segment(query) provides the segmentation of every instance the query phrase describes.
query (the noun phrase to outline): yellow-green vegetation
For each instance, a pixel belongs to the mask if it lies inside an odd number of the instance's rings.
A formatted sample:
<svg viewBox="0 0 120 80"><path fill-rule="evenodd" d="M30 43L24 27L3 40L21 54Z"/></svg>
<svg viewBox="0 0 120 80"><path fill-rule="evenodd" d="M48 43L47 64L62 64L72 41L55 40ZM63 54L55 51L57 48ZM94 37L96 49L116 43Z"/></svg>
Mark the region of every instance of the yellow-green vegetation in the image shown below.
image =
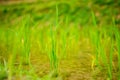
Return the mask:
<svg viewBox="0 0 120 80"><path fill-rule="evenodd" d="M0 19L0 80L120 80L120 44L119 11L116 7L113 12L113 7L119 4L113 4L112 7L108 8L108 2L100 7L100 4L96 4L89 0L85 1L83 0L79 1L75 0L65 1L62 0L58 1L45 1L40 1L32 3L8 4L0 4L0 15L4 15Z"/></svg>

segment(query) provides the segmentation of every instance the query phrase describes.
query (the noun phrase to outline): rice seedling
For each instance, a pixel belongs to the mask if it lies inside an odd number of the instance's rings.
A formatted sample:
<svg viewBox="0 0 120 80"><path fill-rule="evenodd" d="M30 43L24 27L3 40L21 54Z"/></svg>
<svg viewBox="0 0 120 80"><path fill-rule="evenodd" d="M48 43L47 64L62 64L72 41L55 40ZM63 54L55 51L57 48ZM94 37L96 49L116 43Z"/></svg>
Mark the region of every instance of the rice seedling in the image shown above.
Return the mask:
<svg viewBox="0 0 120 80"><path fill-rule="evenodd" d="M98 53L99 49L98 51L100 43L100 39L98 30L94 29L94 30L90 32L90 38L92 42L95 49L95 64L94 65L98 66L99 64L99 60L98 59L99 55L99 51Z"/></svg>
<svg viewBox="0 0 120 80"><path fill-rule="evenodd" d="M30 64L30 25L29 24L30 18L29 14L28 16L26 16L22 19L24 19L22 23L22 25L19 32L19 36L21 41L21 48L22 52L21 55L22 53L21 57L22 57L21 61L24 61L25 61L25 64ZM23 62L23 63L24 63L24 62Z"/></svg>
<svg viewBox="0 0 120 80"><path fill-rule="evenodd" d="M56 37L57 35L57 31L59 26L58 23L59 25L58 20L58 7L56 4L56 23L55 27L52 27L52 25L50 25L50 42L51 40L50 44L51 46L50 47L50 51L48 55L49 56L50 64L51 73L52 75L56 75L57 76L59 72L58 71L58 65L59 65L57 53L57 41Z"/></svg>
<svg viewBox="0 0 120 80"><path fill-rule="evenodd" d="M120 30L119 32L118 28L115 28L114 32L115 32L116 43L118 54L118 74L120 74ZM120 75L118 75L118 79L120 79Z"/></svg>
<svg viewBox="0 0 120 80"><path fill-rule="evenodd" d="M90 39L92 42L95 48L95 64L94 65L98 66L99 64L99 60L98 59L99 55L99 51L100 39L100 34L98 29L97 28L93 28L90 32ZM92 12L92 18L94 26L97 27L97 25L95 17L94 12Z"/></svg>
<svg viewBox="0 0 120 80"><path fill-rule="evenodd" d="M112 57L113 53L113 42L111 42L112 44L111 43L110 53L106 53L105 47L108 41L107 30L104 28L99 29L95 28L94 27L92 32L89 33L91 33L90 36L92 42L95 47L95 63L99 68L102 68L101 63L100 59L101 61L102 59L102 63L103 63L106 68L107 66L108 79L112 79L112 61L113 55ZM93 12L92 11L92 15L94 26L97 26L96 23L95 17ZM110 56L109 60L110 58L110 64L108 64L108 59L106 55L107 54L111 55ZM92 67L94 64L94 63L92 63ZM112 41L112 38L111 39Z"/></svg>
<svg viewBox="0 0 120 80"><path fill-rule="evenodd" d="M105 47L108 41L107 38L106 31L105 29L105 33L103 29L103 34L102 33L101 36L102 36L102 34L104 37L104 42L103 42L99 45L100 47L99 46L100 50L100 58L102 59L102 63L103 63L106 68L107 66L108 79L111 79L112 77L111 73L112 73L110 69L110 67L108 63L107 54L105 50ZM110 56L112 57L112 52L111 50ZM102 37L101 38L102 41Z"/></svg>
<svg viewBox="0 0 120 80"><path fill-rule="evenodd" d="M7 65L8 71L8 80L12 80L13 78L13 74L17 73L16 72L14 69L16 68L15 64L19 64L15 61L17 61L18 53L17 55L18 46L15 45L18 45L18 40L16 39L20 39L18 37L18 32L15 31L15 29L8 29L10 28L6 29L9 31L5 34L7 34L6 38L8 42L7 50L9 54L8 55ZM9 33L8 34L8 32L9 32Z"/></svg>
<svg viewBox="0 0 120 80"><path fill-rule="evenodd" d="M111 37L111 41L109 42L111 42L110 49L110 55L109 62L110 60L109 65L109 71L110 79L112 79L113 66L113 58L114 48L114 44L113 37Z"/></svg>
<svg viewBox="0 0 120 80"><path fill-rule="evenodd" d="M30 28L29 28L27 20L28 20L28 16L25 20L24 19L21 27L17 27L13 29L8 29L9 33L5 33L7 34L6 36L6 40L7 38L8 44L10 46L7 46L8 50L7 50L9 54L10 52L7 65L8 69L8 80L12 80L13 76L17 73L14 69L16 69L17 67L19 75L22 77L22 70L21 70L24 64L26 65L27 64L31 65L30 64L30 54L29 56L30 52L30 37L29 39L30 35L29 34ZM19 65L20 66L15 66L15 65Z"/></svg>
<svg viewBox="0 0 120 80"><path fill-rule="evenodd" d="M51 37L51 51L49 55L50 61L51 71L55 71L55 73L58 73L58 60L56 50L56 45L55 32L54 33L52 26L50 31Z"/></svg>
<svg viewBox="0 0 120 80"><path fill-rule="evenodd" d="M61 36L60 36L62 39L62 49L61 58L66 58L67 56L67 51L66 53L67 49L67 37L69 32L68 25L69 20L68 19L68 15L66 18L65 24L65 28L66 29L62 30Z"/></svg>

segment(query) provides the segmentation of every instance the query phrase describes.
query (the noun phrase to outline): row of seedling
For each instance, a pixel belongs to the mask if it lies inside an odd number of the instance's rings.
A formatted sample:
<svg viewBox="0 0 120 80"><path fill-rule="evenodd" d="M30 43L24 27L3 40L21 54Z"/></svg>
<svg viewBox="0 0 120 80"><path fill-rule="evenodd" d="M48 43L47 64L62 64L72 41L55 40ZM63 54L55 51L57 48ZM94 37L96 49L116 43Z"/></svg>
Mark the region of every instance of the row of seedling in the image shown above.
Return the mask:
<svg viewBox="0 0 120 80"><path fill-rule="evenodd" d="M94 22L95 26L93 28L92 26L88 33L90 37L89 36L90 40L91 44L92 42L92 46L94 50L93 53L94 53L93 56L93 63L91 65L92 69L94 70L96 66L100 68L98 69L102 69L105 68L106 70L106 74L109 76L105 77L109 80L115 79L113 78L113 72L117 71L115 72L119 74L120 74L120 55L119 57L120 51L120 32L118 27L116 26L115 25L115 24L111 27L112 26L108 27L98 27L96 24L95 19ZM118 80L120 79L120 75L116 76L115 74L114 76L117 77ZM116 54L118 59L119 60L114 61L115 57L116 59ZM118 65L117 67L114 65ZM118 64L115 63L117 62Z"/></svg>
<svg viewBox="0 0 120 80"><path fill-rule="evenodd" d="M7 67L6 73L8 74L8 80L12 80L13 74L16 72L14 71L18 72L14 69L16 69L16 65L19 65L17 70L19 70L19 72L23 70L20 69L22 69L22 65L25 64L27 65L30 64L30 35L29 22L29 18L30 20L29 16L25 17L27 16L23 17L23 18L19 26L17 24L17 26L13 28L14 27L8 28L3 28L1 32L0 30L1 38L0 40L3 42L0 42L4 45L1 45L0 46L4 46L2 47L6 48L2 50L4 55L3 57L1 54L2 60L3 58L5 63L6 61ZM8 56L7 57L7 58L4 57Z"/></svg>

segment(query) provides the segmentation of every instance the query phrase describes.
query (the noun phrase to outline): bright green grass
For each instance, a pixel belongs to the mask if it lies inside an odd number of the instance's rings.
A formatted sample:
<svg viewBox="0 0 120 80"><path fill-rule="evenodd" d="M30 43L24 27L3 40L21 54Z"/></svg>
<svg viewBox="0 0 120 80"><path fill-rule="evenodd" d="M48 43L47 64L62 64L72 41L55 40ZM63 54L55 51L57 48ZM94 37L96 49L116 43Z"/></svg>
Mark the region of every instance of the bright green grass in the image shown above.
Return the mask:
<svg viewBox="0 0 120 80"><path fill-rule="evenodd" d="M12 80L12 78L16 73L21 79L22 80L23 75L28 75L33 77L33 80L39 79L32 66L31 61L31 52L35 52L34 53L35 56L37 52L38 54L48 56L49 60L50 70L50 75L54 75L58 76L59 72L59 66L62 59L66 59L67 60L70 56L74 57L74 55L78 54L82 48L88 49L87 47L93 48L93 52L88 53L94 58L92 62L96 61L90 65L94 65L93 68L94 71L97 66L100 70L105 69L105 76L107 76L107 78L105 79L111 80L113 76L112 71L113 73L113 66L114 61L113 62L114 56L114 48L117 47L118 56L118 68L120 69L120 45L119 47L120 41L120 34L119 30L115 26L110 28L111 30L109 31L108 27L104 28L100 26L97 25L94 13L92 11L93 26L91 27L84 27L79 26L79 21L77 21L73 23L68 20L72 18L69 16L65 17L65 22L60 20L59 16L58 5L56 5L56 14L54 19L55 23L55 25L51 20L51 25L46 26L42 26L37 23L34 22L34 24L30 25L31 20L31 16L29 15L24 15L20 20L19 24L15 25L14 24L14 28L7 28L9 29L4 28L0 28L0 39L1 43L0 48L4 49L0 52L4 54L0 60L2 63L2 60L5 60L5 65L0 66L0 70L2 70L3 66L6 72L8 71L8 80ZM29 66L31 70L27 71L22 68L27 65L29 65ZM45 77L42 78L46 80L50 80L49 76ZM18 71L17 73L13 70L17 67ZM82 41L84 41L84 45L80 45ZM87 45L87 41L89 41L90 45ZM8 60L4 57L8 55ZM16 62L19 66L15 66ZM115 41L113 36L113 35L115 35ZM47 14L46 17L50 17ZM114 29L114 32L112 32L112 29ZM108 47L109 44L109 49Z"/></svg>
<svg viewBox="0 0 120 80"><path fill-rule="evenodd" d="M25 22L22 18L23 22L22 24L27 24L25 28L25 25L21 26L23 27L18 27L12 30L8 29L9 31L9 35L8 32L3 32L3 29L0 29L1 36L4 37L0 40L4 41L5 44L9 44L5 42L10 42L9 45L12 44L12 51L10 47L8 50L8 53L11 52L10 57L9 55L9 60L7 64L9 72L8 76L9 80L11 80L14 73L16 73L13 69L15 68L14 64L17 63L19 64L18 68L19 72L19 76L22 77L23 74L27 74L31 75L33 73L36 79L38 77L34 71L34 69L30 72L32 73L24 73L24 71L22 71L23 66L27 63L31 64L30 63L30 47L34 48L32 50L34 50L34 49L35 44L34 43L38 43L40 44L36 44L38 46L36 50L40 48L40 54L44 52L45 53L41 55L45 55L49 57L50 67L51 71L50 74L57 72L56 74L60 73L59 72L59 64L60 60L65 59L73 54L73 53L76 54L79 52L80 46L78 45L80 40L84 39L82 38L90 39L91 47L93 46L94 50L94 54L90 53L90 54L94 56L95 60L95 61L94 65L98 65L100 68L101 69L105 68L107 72L108 78L108 79L112 79L113 66L114 50L114 41L115 43L113 36L111 35L115 33L110 33L112 30L108 31L107 28L87 27L83 28L85 29L78 28L77 25L73 25L77 27L63 27L59 26L57 29L59 29L60 30L56 30L56 28L57 27L52 26L44 28L32 27L27 26L29 23L28 19L25 19ZM119 32L116 28L115 30L117 31L115 35L117 41L115 42L118 44L119 42ZM21 61L17 62L16 57L19 56L19 60ZM119 45L117 45L116 45L118 49L118 53L119 51ZM109 47L111 48L107 48L107 45L111 46ZM88 35L90 35L90 38L88 38ZM40 38L36 38L37 35ZM30 38L30 36L31 32L32 34ZM45 29L45 32L42 30ZM81 32L78 31L81 29ZM25 17L23 18L27 18L29 17ZM7 35L3 35L3 33L5 34ZM67 24L67 20L66 23L64 24ZM108 52L105 51L109 50L108 51ZM108 54L109 56L109 57L107 56ZM58 34L59 31L59 36ZM109 35L110 34L110 37ZM24 63L25 61L25 64Z"/></svg>

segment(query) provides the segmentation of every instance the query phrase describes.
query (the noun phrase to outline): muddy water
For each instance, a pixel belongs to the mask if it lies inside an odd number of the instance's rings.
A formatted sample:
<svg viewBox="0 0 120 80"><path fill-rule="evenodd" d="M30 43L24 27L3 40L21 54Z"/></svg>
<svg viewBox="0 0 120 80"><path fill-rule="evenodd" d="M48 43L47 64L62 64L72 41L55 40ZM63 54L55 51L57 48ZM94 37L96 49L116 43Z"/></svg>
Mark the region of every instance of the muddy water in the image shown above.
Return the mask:
<svg viewBox="0 0 120 80"><path fill-rule="evenodd" d="M92 60L89 55L90 54L86 52L86 53L79 52L79 53L73 56L69 56L69 57L65 59L61 59L60 61L59 68L59 74L56 79L59 80L93 80L95 78L93 74L93 69L92 71L91 64ZM50 72L49 60L47 56L46 55L42 55L38 54L39 55L33 55L31 61L32 59L32 65L35 67L36 73L37 74L41 77L45 77L44 76L49 74ZM98 77L96 78L100 78L96 80L104 80L102 76Z"/></svg>

